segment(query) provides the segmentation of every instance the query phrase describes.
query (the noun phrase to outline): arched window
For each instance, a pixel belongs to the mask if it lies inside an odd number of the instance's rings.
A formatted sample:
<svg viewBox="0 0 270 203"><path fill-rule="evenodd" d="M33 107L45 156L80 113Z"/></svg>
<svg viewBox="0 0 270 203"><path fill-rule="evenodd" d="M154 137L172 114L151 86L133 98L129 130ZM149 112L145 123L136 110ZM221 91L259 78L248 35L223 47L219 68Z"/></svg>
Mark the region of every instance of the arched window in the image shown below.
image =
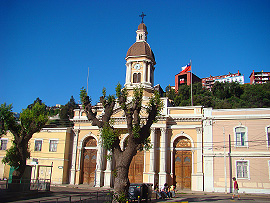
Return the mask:
<svg viewBox="0 0 270 203"><path fill-rule="evenodd" d="M133 83L140 83L141 81L141 73L134 73L133 76Z"/></svg>

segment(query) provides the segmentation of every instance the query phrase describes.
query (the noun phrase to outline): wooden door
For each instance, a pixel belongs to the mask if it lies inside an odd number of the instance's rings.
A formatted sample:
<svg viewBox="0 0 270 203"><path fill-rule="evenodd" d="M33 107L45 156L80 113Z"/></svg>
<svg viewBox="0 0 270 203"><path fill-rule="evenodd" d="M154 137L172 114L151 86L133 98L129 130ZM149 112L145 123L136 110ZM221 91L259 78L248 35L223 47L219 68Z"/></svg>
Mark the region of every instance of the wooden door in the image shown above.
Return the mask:
<svg viewBox="0 0 270 203"><path fill-rule="evenodd" d="M180 189L191 189L191 179L192 161L192 155L191 151L176 151L175 154L175 179L176 187Z"/></svg>
<svg viewBox="0 0 270 203"><path fill-rule="evenodd" d="M85 184L94 185L95 179L96 160L97 154L97 150L95 149L85 149L84 153L83 170L83 184Z"/></svg>
<svg viewBox="0 0 270 203"><path fill-rule="evenodd" d="M129 173L128 175L130 183L143 183L143 178L144 160L144 153L143 151L139 151L133 158L129 168Z"/></svg>

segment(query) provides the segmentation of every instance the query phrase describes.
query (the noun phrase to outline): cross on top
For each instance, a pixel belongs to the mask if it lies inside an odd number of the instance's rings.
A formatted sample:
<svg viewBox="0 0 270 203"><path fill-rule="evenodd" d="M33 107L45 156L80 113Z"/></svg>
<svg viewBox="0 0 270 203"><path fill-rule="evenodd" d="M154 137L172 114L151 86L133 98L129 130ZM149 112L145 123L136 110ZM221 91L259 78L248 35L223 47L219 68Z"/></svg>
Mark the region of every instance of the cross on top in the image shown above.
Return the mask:
<svg viewBox="0 0 270 203"><path fill-rule="evenodd" d="M142 14L138 16L142 18L142 22L140 23L144 23L143 20L143 19L146 15L142 12Z"/></svg>

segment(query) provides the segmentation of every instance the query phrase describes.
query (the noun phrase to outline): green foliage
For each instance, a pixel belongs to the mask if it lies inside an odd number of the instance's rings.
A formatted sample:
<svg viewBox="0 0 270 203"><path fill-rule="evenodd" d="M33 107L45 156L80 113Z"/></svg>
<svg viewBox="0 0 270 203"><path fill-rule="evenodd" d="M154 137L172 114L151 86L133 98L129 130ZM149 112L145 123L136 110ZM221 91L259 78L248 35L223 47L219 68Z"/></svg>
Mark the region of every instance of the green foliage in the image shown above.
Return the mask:
<svg viewBox="0 0 270 203"><path fill-rule="evenodd" d="M13 114L12 109L12 105L6 105L6 103L2 104L1 103L0 112L0 136L6 133L9 128L9 126L16 126L16 119Z"/></svg>
<svg viewBox="0 0 270 203"><path fill-rule="evenodd" d="M166 94L165 92L166 96L167 97L169 98L167 99L174 100L176 94L174 89L169 85L170 86L167 86L165 90Z"/></svg>
<svg viewBox="0 0 270 203"><path fill-rule="evenodd" d="M133 125L133 129L132 129L134 137L134 138L138 138L136 139L140 138L140 133L139 135L140 129L141 128L139 124L135 124L137 125Z"/></svg>
<svg viewBox="0 0 270 203"><path fill-rule="evenodd" d="M195 105L207 107L212 107L216 109L227 108L227 109L236 108L257 108L270 107L270 83L260 84L253 85L247 84L242 85L236 82L228 83L222 83L216 82L213 86L211 91L207 90L202 87L201 83L197 83L193 84L193 104ZM171 93L165 94L171 99L172 99L175 106L188 106L191 104L190 97L190 86L184 85L180 85L178 92L174 95ZM169 92L170 86L165 89Z"/></svg>
<svg viewBox="0 0 270 203"><path fill-rule="evenodd" d="M143 88L141 87L135 87L134 90L133 95L134 93L132 101L138 103L139 105L138 107L140 108L141 106L143 94Z"/></svg>
<svg viewBox="0 0 270 203"><path fill-rule="evenodd" d="M150 99L147 107L147 113L149 114L153 109L154 107L157 110L156 115L154 121L155 122L157 122L158 117L161 115L161 111L163 107L163 101L162 103L160 95L156 90L153 95Z"/></svg>
<svg viewBox="0 0 270 203"><path fill-rule="evenodd" d="M71 96L70 101L68 103L61 107L60 115L60 119L64 120L68 120L73 118L74 114L74 109L75 109L79 107L78 104L77 105L73 96Z"/></svg>
<svg viewBox="0 0 270 203"><path fill-rule="evenodd" d="M38 97L32 104L28 105L27 109L28 107L28 109L32 109L35 104L37 103L41 105L42 104L42 100Z"/></svg>
<svg viewBox="0 0 270 203"><path fill-rule="evenodd" d="M83 86L80 91L80 99L83 106L84 108L85 106L85 105L91 102L91 98L87 95L87 92L85 88Z"/></svg>
<svg viewBox="0 0 270 203"><path fill-rule="evenodd" d="M116 201L117 199L117 202L121 203L125 203L127 200L126 194L125 193L121 193L121 194L117 196Z"/></svg>
<svg viewBox="0 0 270 203"><path fill-rule="evenodd" d="M37 132L39 132L46 123L48 120L48 114L47 109L45 104L34 103L36 104L30 108L24 109L20 115L20 117L19 119L21 123L22 128L28 133L32 132L33 130Z"/></svg>
<svg viewBox="0 0 270 203"><path fill-rule="evenodd" d="M141 151L145 150L143 151L148 151L154 146L151 144L151 140L148 136L148 138L144 139L142 143L139 147L139 150Z"/></svg>
<svg viewBox="0 0 270 203"><path fill-rule="evenodd" d="M105 149L110 150L113 148L113 145L117 139L119 135L119 132L118 131L113 129L109 123L105 123L102 129L101 130L101 136L103 139L103 145Z"/></svg>
<svg viewBox="0 0 270 203"><path fill-rule="evenodd" d="M3 130L10 130L14 137L12 147L8 149L6 155L3 159L3 162L8 164L16 168L18 167L25 167L26 163L26 159L30 157L30 153L28 149L28 143L34 133L39 132L48 120L48 113L46 105L38 100L36 100L33 104L29 105L26 109L23 109L20 115L18 123L15 117L11 110L11 105L7 106L5 104L1 105L0 112L2 112L3 116L4 126ZM24 171L24 168L23 169L19 171Z"/></svg>
<svg viewBox="0 0 270 203"><path fill-rule="evenodd" d="M21 163L22 159L21 161L20 156L19 150L16 144L13 142L11 147L6 151L6 155L5 156L2 160L2 163L5 163L10 165L10 166L15 168L15 169L19 167ZM24 153L25 159L31 158L30 157L30 153L28 147L25 154Z"/></svg>

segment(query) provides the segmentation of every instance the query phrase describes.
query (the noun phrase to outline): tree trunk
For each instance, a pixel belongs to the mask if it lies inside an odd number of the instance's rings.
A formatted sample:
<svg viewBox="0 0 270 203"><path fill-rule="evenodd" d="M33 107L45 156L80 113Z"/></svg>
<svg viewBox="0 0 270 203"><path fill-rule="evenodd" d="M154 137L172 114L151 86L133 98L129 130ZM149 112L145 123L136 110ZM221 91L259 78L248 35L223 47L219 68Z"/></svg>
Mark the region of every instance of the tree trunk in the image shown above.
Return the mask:
<svg viewBox="0 0 270 203"><path fill-rule="evenodd" d="M115 178L114 187L116 201L122 203L126 202L126 198L128 198L128 191L130 183L128 177L128 167L124 166L116 166L117 174Z"/></svg>
<svg viewBox="0 0 270 203"><path fill-rule="evenodd" d="M133 157L136 153L136 148L134 143L130 144L124 152L121 152L117 150L113 151L115 152L114 155L116 163L116 175L114 183L115 199L116 197L117 202L123 203L126 202L126 201L128 197L128 192L130 184L128 176L129 171L129 167ZM130 146L132 145L133 147Z"/></svg>
<svg viewBox="0 0 270 203"><path fill-rule="evenodd" d="M23 140L22 142L21 139L18 145L18 149L19 163L19 167L16 169L14 171L12 175L12 182L20 183L19 182L23 175L26 168L26 162L28 155L27 157L28 151L28 141Z"/></svg>
<svg viewBox="0 0 270 203"><path fill-rule="evenodd" d="M12 176L12 183L20 183L20 179L21 179L24 173L26 166L26 160L22 161L21 162L21 163L18 168L13 171Z"/></svg>

